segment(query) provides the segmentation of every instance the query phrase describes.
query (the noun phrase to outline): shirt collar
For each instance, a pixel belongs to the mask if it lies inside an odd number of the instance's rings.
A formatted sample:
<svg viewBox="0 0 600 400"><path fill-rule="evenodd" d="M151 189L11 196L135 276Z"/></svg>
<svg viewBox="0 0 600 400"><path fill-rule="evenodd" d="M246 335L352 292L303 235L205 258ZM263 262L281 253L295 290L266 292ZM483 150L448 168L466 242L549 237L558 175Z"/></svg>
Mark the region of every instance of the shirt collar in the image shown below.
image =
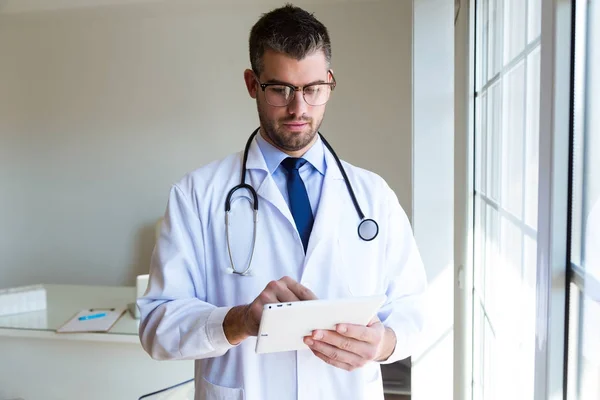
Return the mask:
<svg viewBox="0 0 600 400"><path fill-rule="evenodd" d="M257 143L265 160L269 173L273 174L283 160L289 156L269 143L258 133L256 136ZM306 153L302 157L310 163L320 174L324 176L326 171L326 162L325 160L324 145L319 135L316 141Z"/></svg>

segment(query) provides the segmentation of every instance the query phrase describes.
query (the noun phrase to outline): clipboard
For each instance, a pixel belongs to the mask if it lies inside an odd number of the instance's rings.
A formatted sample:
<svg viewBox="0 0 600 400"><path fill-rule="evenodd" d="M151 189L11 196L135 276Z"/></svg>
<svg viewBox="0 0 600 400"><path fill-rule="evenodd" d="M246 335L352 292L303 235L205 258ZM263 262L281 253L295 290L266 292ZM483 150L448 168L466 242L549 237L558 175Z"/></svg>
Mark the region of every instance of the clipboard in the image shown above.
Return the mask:
<svg viewBox="0 0 600 400"><path fill-rule="evenodd" d="M96 332L100 333L107 332L111 329L123 314L126 310L123 308L109 308L107 309L99 308L93 309L85 309L78 312L64 324L55 331L58 333L81 333Z"/></svg>

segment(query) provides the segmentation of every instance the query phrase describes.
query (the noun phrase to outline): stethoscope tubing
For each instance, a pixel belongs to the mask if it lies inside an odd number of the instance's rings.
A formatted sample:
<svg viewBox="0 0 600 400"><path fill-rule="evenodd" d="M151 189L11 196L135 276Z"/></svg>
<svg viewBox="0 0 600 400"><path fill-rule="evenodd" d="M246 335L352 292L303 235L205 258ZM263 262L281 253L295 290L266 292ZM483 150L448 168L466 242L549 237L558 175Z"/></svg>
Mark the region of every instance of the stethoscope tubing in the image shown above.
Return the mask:
<svg viewBox="0 0 600 400"><path fill-rule="evenodd" d="M244 150L243 157L240 183L232 188L227 194L225 202L225 212L226 238L229 258L231 264L230 271L239 275L249 275L252 260L254 252L257 234L257 225L259 204L257 192L251 185L245 183L247 170L246 165L251 144L260 128L257 128L249 137ZM234 193L240 189L245 189L251 194L254 212L253 221L253 231L252 248L247 266L243 271L238 271L235 267L231 250L231 245L229 237L229 218L231 207L231 200ZM340 160L330 144L327 141L319 131L318 133L321 139L334 158L341 173L355 209L359 217L360 221L357 231L360 238L366 241L370 241L378 237L379 229L377 222L372 219L366 219L359 204L346 172ZM374 228L374 233L368 236L362 235L361 228L367 223Z"/></svg>

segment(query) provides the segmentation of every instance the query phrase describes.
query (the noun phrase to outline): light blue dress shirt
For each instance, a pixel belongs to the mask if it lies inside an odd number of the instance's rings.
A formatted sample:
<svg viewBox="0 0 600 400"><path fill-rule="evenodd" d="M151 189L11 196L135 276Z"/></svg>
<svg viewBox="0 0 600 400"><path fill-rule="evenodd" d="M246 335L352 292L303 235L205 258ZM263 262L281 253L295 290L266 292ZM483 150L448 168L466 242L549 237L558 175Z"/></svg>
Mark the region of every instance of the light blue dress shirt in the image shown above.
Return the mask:
<svg viewBox="0 0 600 400"><path fill-rule="evenodd" d="M324 145L319 136L317 140L311 148L301 157L308 161L299 170L300 175L305 185L311 206L313 216L316 216L320 200L323 182L327 167L325 158ZM287 187L287 170L280 165L283 160L289 156L266 141L259 133L256 137L257 143L265 160L268 170L271 175L289 207L290 205Z"/></svg>

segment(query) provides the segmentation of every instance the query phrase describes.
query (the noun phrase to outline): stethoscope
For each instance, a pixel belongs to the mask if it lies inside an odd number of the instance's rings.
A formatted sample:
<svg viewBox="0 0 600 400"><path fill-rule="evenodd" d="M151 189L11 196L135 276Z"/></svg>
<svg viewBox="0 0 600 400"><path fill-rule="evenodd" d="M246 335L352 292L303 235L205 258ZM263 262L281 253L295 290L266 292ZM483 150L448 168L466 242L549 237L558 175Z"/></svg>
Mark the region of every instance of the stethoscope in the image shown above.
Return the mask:
<svg viewBox="0 0 600 400"><path fill-rule="evenodd" d="M257 232L258 210L259 203L257 194L254 188L250 185L245 183L246 171L247 173L246 165L250 146L253 140L260 128L257 128L250 136L246 144L243 156L241 179L240 183L229 191L225 201L225 214L226 240L231 266L228 270L229 273L237 274L243 276L250 275L250 269L255 247ZM253 235L250 256L246 269L242 271L237 270L234 264L229 236L229 216L231 208L231 202L233 194L240 189L247 189L250 193L252 197L253 213ZM343 177L348 191L352 200L360 221L357 231L360 238L365 241L371 241L375 239L380 231L376 221L365 217L359 205L354 192L347 175L337 155L331 146L319 132L319 136L327 148L333 156Z"/></svg>

